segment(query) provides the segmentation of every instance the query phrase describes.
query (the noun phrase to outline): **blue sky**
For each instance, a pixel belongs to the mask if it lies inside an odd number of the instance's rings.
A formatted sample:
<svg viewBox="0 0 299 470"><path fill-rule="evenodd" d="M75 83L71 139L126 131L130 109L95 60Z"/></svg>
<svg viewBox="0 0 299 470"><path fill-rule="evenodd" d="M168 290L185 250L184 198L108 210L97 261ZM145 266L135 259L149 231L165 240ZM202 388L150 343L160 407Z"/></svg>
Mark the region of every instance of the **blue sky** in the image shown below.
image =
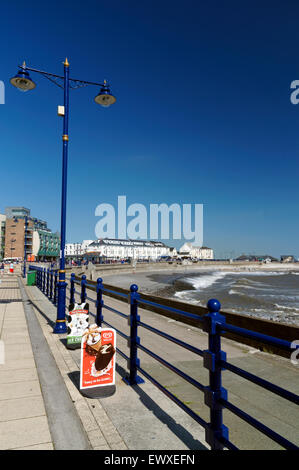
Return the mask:
<svg viewBox="0 0 299 470"><path fill-rule="evenodd" d="M29 66L62 75L64 57L69 57L71 77L102 82L106 77L118 102L108 109L101 108L92 101L99 89L91 87L71 91L70 104L67 242L95 238L95 207L101 203L116 204L118 195L126 195L128 203L179 203L204 204L204 244L214 248L217 256L242 253L299 254L298 244L299 162L299 107L290 103L290 83L299 77L298 45L299 41L298 17L299 6L296 1L185 1L96 0L47 2L14 0L1 6L1 76L6 88L6 104L0 106L1 146L1 213L7 205L21 205L30 208L33 215L45 219L54 231L60 228L61 160L62 118L57 117L57 105L63 104L62 91L40 76L31 74L37 85L33 92L21 93L8 83L17 70L17 64L25 60Z"/></svg>

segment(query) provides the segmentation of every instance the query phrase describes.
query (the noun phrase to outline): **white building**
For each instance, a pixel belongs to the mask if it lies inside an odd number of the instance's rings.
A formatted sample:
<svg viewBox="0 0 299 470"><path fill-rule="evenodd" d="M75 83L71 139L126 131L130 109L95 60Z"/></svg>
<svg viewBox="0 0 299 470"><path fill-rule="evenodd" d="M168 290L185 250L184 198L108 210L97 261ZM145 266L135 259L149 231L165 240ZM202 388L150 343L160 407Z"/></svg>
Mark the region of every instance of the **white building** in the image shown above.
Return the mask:
<svg viewBox="0 0 299 470"><path fill-rule="evenodd" d="M209 260L210 259L214 259L214 254L212 249L207 247L202 246L204 247L193 246L191 242L185 242L179 250L179 255L182 256L186 256L192 258Z"/></svg>
<svg viewBox="0 0 299 470"><path fill-rule="evenodd" d="M125 259L127 258L156 260L161 257L166 256L172 256L171 248L167 246L164 243L157 241L127 240L103 238L105 239L100 239L93 242L87 247L86 254L97 257L104 257L112 259Z"/></svg>
<svg viewBox="0 0 299 470"><path fill-rule="evenodd" d="M83 240L83 242L81 243L67 243L65 246L65 256L74 256L72 257L80 256L84 255L89 244L90 244L94 241L92 240Z"/></svg>

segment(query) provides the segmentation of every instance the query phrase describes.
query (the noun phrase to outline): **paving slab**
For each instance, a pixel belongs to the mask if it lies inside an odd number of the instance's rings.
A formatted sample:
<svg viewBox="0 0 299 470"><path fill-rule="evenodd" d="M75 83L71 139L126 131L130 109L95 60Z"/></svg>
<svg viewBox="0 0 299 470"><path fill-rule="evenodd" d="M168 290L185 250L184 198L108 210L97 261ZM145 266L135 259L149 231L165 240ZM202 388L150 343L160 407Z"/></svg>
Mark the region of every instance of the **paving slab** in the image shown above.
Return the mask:
<svg viewBox="0 0 299 470"><path fill-rule="evenodd" d="M39 444L31 446L21 447L14 448L13 450L31 450L29 451L36 450L54 450L53 444L50 442L47 443Z"/></svg>
<svg viewBox="0 0 299 470"><path fill-rule="evenodd" d="M15 420L32 417L43 416L46 414L43 399L41 396L36 396L32 397L25 397L12 399L0 400L0 421L6 421Z"/></svg>
<svg viewBox="0 0 299 470"><path fill-rule="evenodd" d="M38 380L34 381L28 381L13 383L0 384L0 394L1 400L7 400L11 398L24 398L30 396L40 396L41 394L40 384Z"/></svg>
<svg viewBox="0 0 299 470"><path fill-rule="evenodd" d="M4 370L2 369L0 373L0 384L12 383L16 383L26 381L30 381L37 380L38 378L37 372L35 367L30 368L26 369Z"/></svg>
<svg viewBox="0 0 299 470"><path fill-rule="evenodd" d="M11 449L20 447L52 442L51 436L49 430L48 421L46 416L40 416L38 417L12 420L10 421L0 422L0 450Z"/></svg>

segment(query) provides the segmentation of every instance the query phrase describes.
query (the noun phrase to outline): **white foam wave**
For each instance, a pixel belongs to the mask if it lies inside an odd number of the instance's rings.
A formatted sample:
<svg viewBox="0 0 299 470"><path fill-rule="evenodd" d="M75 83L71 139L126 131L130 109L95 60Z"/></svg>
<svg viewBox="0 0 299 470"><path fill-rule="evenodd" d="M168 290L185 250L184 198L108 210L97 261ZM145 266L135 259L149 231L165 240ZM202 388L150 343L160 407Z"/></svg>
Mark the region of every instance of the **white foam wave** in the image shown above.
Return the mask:
<svg viewBox="0 0 299 470"><path fill-rule="evenodd" d="M278 309L291 310L296 315L297 315L299 314L294 312L299 312L299 308L286 306L275 303L275 307L280 308Z"/></svg>
<svg viewBox="0 0 299 470"><path fill-rule="evenodd" d="M234 290L235 289L230 289L228 293L230 295L245 295L241 293Z"/></svg>
<svg viewBox="0 0 299 470"><path fill-rule="evenodd" d="M230 274L244 275L263 276L277 276L289 274L289 271L257 271L251 270L253 271L235 271Z"/></svg>
<svg viewBox="0 0 299 470"><path fill-rule="evenodd" d="M193 286L195 290L200 290L209 287L217 281L232 273L227 271L217 271L210 274L204 275L196 277L188 277L184 279L185 281L189 283Z"/></svg>
<svg viewBox="0 0 299 470"><path fill-rule="evenodd" d="M189 303L197 305L201 304L200 303L198 299L194 299L190 298L190 293L192 293L192 291L188 290L183 290L185 291L180 291L175 293L174 296L185 301L187 300L188 302Z"/></svg>

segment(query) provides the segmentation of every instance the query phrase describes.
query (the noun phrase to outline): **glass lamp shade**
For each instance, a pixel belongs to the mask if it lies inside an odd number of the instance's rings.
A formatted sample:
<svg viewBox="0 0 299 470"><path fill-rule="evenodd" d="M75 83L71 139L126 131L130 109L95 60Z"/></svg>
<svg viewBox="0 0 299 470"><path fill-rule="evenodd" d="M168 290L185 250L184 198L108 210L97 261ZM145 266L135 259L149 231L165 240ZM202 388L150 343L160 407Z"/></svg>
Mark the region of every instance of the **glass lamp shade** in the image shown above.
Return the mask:
<svg viewBox="0 0 299 470"><path fill-rule="evenodd" d="M37 86L36 85L30 77L28 72L24 69L20 69L18 73L12 79L11 77L10 83L21 91L25 92L33 89Z"/></svg>
<svg viewBox="0 0 299 470"><path fill-rule="evenodd" d="M116 102L116 98L112 95L110 91L110 87L105 84L101 89L99 94L94 99L96 103L104 107L108 107Z"/></svg>

